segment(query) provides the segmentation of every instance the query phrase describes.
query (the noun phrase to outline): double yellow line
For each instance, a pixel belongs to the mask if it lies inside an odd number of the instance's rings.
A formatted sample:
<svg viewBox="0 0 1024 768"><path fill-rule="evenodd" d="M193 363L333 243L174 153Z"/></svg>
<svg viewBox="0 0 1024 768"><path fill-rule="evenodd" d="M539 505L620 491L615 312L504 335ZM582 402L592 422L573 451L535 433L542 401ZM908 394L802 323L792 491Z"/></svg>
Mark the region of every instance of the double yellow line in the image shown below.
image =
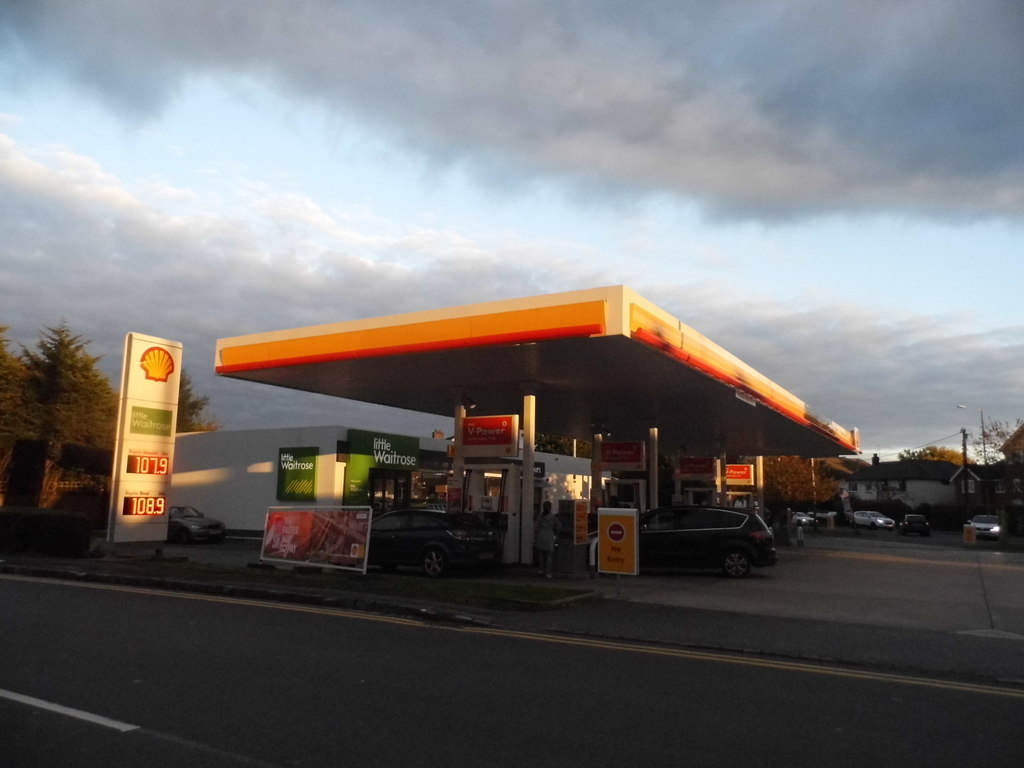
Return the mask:
<svg viewBox="0 0 1024 768"><path fill-rule="evenodd" d="M629 642L472 626L441 623L424 619L391 616L348 609L209 595L158 589L0 574L0 579L26 581L210 602L378 622L416 628L426 628L551 644L748 667L886 683L1024 700L1024 688L972 683L858 669L826 664L744 656L722 652L690 650Z"/></svg>

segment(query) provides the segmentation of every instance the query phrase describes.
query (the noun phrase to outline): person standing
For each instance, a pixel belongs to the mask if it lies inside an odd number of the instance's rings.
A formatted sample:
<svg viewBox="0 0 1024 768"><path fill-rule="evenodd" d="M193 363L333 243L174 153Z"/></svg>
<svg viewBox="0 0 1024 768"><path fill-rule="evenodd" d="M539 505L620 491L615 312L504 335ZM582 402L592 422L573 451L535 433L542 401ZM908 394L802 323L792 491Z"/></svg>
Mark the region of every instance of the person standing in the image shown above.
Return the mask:
<svg viewBox="0 0 1024 768"><path fill-rule="evenodd" d="M536 545L540 558L540 567L539 572L547 578L552 578L554 566L554 554L556 549L557 537L561 527L558 517L552 510L551 501L545 501L542 508L542 512L538 522L536 536Z"/></svg>

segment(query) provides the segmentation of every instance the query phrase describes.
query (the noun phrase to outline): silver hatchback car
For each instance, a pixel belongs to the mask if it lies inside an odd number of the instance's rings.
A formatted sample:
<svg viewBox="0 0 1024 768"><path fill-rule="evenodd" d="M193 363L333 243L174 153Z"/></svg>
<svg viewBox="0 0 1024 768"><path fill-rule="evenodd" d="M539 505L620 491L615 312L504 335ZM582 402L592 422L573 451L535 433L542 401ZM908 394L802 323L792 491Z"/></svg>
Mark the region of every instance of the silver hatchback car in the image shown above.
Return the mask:
<svg viewBox="0 0 1024 768"><path fill-rule="evenodd" d="M854 511L853 525L857 527L866 527L872 529L882 528L892 530L895 526L895 521L879 512L866 510Z"/></svg>
<svg viewBox="0 0 1024 768"><path fill-rule="evenodd" d="M187 544L200 541L220 542L224 540L226 533L224 524L219 520L207 517L193 506L175 506L170 509L169 515L167 540L174 543Z"/></svg>

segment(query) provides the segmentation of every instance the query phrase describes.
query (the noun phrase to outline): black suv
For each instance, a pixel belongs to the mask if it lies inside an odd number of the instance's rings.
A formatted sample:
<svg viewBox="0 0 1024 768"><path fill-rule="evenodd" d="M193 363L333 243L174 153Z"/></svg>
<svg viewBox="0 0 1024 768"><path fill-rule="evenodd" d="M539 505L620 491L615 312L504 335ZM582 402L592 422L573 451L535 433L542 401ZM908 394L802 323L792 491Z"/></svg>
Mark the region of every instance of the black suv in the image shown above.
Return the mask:
<svg viewBox="0 0 1024 768"><path fill-rule="evenodd" d="M756 513L744 509L688 506L674 506L652 510L640 516L639 557L641 568L688 567L718 567L730 578L746 577L753 567L774 566L778 559L771 530Z"/></svg>
<svg viewBox="0 0 1024 768"><path fill-rule="evenodd" d="M496 564L500 559L500 542L496 531L471 514L452 514L426 509L410 509L390 512L372 519L368 563L389 571L401 566L418 566L430 577L442 576L452 567L463 566L477 568Z"/></svg>
<svg viewBox="0 0 1024 768"><path fill-rule="evenodd" d="M906 514L903 519L898 523L897 527L900 533L904 535L911 533L918 533L924 536L930 536L930 525L926 517L920 514Z"/></svg>

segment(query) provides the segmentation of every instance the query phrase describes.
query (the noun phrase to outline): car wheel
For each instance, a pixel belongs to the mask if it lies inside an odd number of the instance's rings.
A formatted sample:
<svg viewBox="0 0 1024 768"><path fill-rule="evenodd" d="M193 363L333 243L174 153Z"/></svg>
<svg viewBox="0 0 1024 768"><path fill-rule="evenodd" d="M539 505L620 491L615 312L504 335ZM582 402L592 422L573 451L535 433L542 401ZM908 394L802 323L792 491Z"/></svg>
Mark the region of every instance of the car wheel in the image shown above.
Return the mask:
<svg viewBox="0 0 1024 768"><path fill-rule="evenodd" d="M743 550L730 550L723 555L721 566L723 573L730 578L742 578L747 576L751 569L751 562L749 556Z"/></svg>
<svg viewBox="0 0 1024 768"><path fill-rule="evenodd" d="M186 528L178 528L173 535L172 540L178 544L189 544L191 541L191 537Z"/></svg>
<svg viewBox="0 0 1024 768"><path fill-rule="evenodd" d="M444 552L440 548L433 547L425 550L422 561L422 569L427 576L433 578L439 577L443 575L447 569L447 558Z"/></svg>

